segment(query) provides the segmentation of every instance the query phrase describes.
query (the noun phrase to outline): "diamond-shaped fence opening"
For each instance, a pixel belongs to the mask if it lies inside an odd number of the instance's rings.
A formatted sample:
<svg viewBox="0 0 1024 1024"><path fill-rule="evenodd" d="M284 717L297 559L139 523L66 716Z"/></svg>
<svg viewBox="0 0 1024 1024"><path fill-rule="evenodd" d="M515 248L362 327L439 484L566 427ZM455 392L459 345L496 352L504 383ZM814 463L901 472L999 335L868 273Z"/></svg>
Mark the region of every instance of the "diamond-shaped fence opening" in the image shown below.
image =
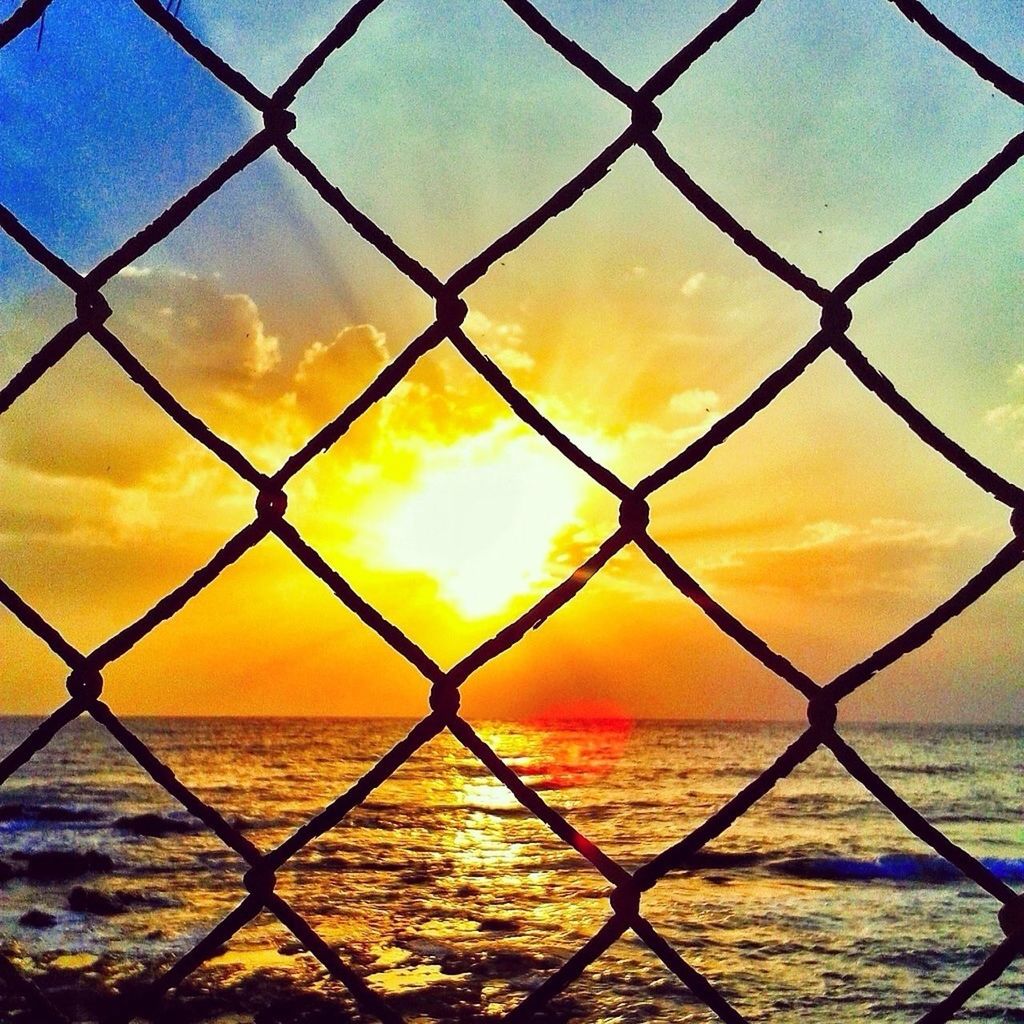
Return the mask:
<svg viewBox="0 0 1024 1024"><path fill-rule="evenodd" d="M729 999L736 979L708 977L683 941L678 948L644 917L640 897L671 871L684 870L776 785L822 747L941 860L995 901L1004 940L974 957L971 973L920 1018L928 1023L947 1020L1024 952L1024 900L995 862L962 849L875 772L836 725L840 703L879 672L926 644L934 632L988 592L1024 560L1024 491L972 457L908 402L849 339L852 296L994 184L1024 153L1024 133L1015 137L948 196L829 289L748 230L675 158L659 137L659 99L707 53L760 8L759 0L740 0L723 11L638 88L628 84L565 34L531 0L504 0L508 11L622 109L621 132L570 180L444 281L408 254L291 140L296 97L387 0L359 0L270 95L194 36L179 17L182 1L137 0L122 16L147 17L162 29L178 63L190 57L214 76L258 127L222 164L86 273L72 267L96 242L78 238L62 256L25 225L33 221L0 205L0 229L76 296L75 316L18 368L0 390L0 413L4 413L88 334L177 425L258 491L254 516L213 557L136 621L91 651L80 650L8 584L0 582L0 602L55 653L67 668L69 699L0 759L0 781L7 781L75 720L88 715L178 804L249 867L237 880L238 904L181 959L115 996L109 1020L127 1021L159 1012L160 997L177 988L224 1011L223 989L209 982L247 956L244 935L250 922L274 919L288 932L280 956L299 955L318 988L341 983L368 1018L399 1022L403 1014L322 936L275 889L275 872L345 820L432 738L446 730L504 791L601 872L610 896L610 918L561 965L537 974L506 1019L568 1019L565 993L620 940L647 947L700 1004L728 1023L745 1020ZM707 591L648 531L648 497L699 462L769 404L829 349L925 443L1010 510L1013 537L967 583L883 647L827 683L814 680L774 649ZM639 149L677 192L750 258L821 309L820 329L746 397L639 483L627 486L596 454L588 454L523 395L463 329L469 312L462 294L552 218L572 207L628 150ZM652 859L626 867L577 830L460 715L459 686L568 602L621 550L648 561L716 626L806 700L808 725L764 772L727 796L715 812ZM620 503L619 523L577 569L451 668L445 670L349 584L287 519L287 485L317 455L337 444L365 411L401 384L419 360L447 339L522 421ZM435 303L434 322L388 363L359 396L273 471L265 472L178 401L108 325L111 309L103 289L180 226L228 181L273 149L355 230ZM420 672L430 686L429 708L383 757L289 837L260 848L231 820L181 782L146 742L146 730L122 719L102 700L105 671L269 534L273 534L359 618ZM1024 84L938 20L920 0L891 0L897 11L1002 96L1024 105ZM16 954L0 956L0 973L14 1005L47 1021L65 1019ZM42 43L49 0L24 0L0 25L0 48L33 31ZM122 172L138 154L105 155ZM88 966L73 957L59 967L70 975ZM591 987L601 979L596 966L588 974Z"/></svg>

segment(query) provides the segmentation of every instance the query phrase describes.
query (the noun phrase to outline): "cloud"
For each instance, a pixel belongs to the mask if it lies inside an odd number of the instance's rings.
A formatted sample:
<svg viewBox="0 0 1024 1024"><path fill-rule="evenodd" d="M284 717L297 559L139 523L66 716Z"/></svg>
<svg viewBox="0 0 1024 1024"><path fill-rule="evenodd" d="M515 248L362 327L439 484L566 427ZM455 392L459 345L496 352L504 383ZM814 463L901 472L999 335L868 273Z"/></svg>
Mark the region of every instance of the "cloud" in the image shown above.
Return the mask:
<svg viewBox="0 0 1024 1024"><path fill-rule="evenodd" d="M1024 403L1017 404L1007 403L988 410L985 417L987 423L998 428L1003 428L1018 423L1024 423Z"/></svg>
<svg viewBox="0 0 1024 1024"><path fill-rule="evenodd" d="M669 401L670 411L684 419L704 419L713 414L720 404L720 397L716 391L704 389L689 389L673 395Z"/></svg>
<svg viewBox="0 0 1024 1024"><path fill-rule="evenodd" d="M336 415L377 375L390 359L386 336L372 325L364 324L343 328L330 343L313 342L302 354L292 379L293 390L297 408L315 422L324 422Z"/></svg>
<svg viewBox="0 0 1024 1024"><path fill-rule="evenodd" d="M824 520L804 524L792 540L766 547L741 549L699 566L701 576L727 586L835 596L875 593L918 593L922 590L948 592L951 578L962 568L965 548L985 541L986 531L895 519L873 518L862 524Z"/></svg>
<svg viewBox="0 0 1024 1024"><path fill-rule="evenodd" d="M284 391L284 383L274 382L283 357L279 339L267 330L253 298L241 293L225 293L217 279L165 269L128 267L106 289L114 312L110 326L133 353L187 407L209 421L217 420L217 409L237 410L247 395L261 391ZM9 462L50 476L91 478L122 487L133 485L163 471L183 450L197 445L87 337L20 398L0 423L0 455ZM64 307L42 295L36 303L13 310L16 320L0 341L15 363L23 362L37 345L60 327Z"/></svg>
<svg viewBox="0 0 1024 1024"><path fill-rule="evenodd" d="M323 424L333 418L370 384L394 355L384 333L370 323L343 326L329 338L281 338L265 323L254 297L224 288L222 280L160 268L131 268L108 287L114 331L174 396L263 470L273 472ZM25 513L43 531L69 539L68 524L83 521L83 507L96 510L82 543L137 534L158 537L178 498L183 502L191 485L187 467L206 452L164 414L89 338L83 341L0 421L0 456L11 466L27 470L36 477L20 477L19 490L28 491L48 480L60 486L61 527L45 522L43 506ZM332 497L344 479L350 498L367 497L379 483L382 464L401 476L434 450L467 435L484 433L510 414L506 406L447 342L419 362L388 398L368 409L327 458L318 458L295 484ZM559 402L557 412L539 394L530 396L599 460L613 466L656 448L658 458L668 458L705 429L720 401L717 392L699 387L678 392L663 411L663 423L630 422L618 430L600 426L598 412ZM519 323L497 321L474 309L465 323L480 348L505 369L529 372L535 368Z"/></svg>
<svg viewBox="0 0 1024 1024"><path fill-rule="evenodd" d="M681 287L680 291L684 297L691 298L697 294L704 286L707 280L707 274L703 271L699 271L688 277Z"/></svg>
<svg viewBox="0 0 1024 1024"><path fill-rule="evenodd" d="M245 293L225 292L217 277L197 275L165 268L129 268L113 280L107 290L114 313L110 326L153 373L191 395L201 398L222 387L251 388L282 363L281 340L266 329L255 300Z"/></svg>
<svg viewBox="0 0 1024 1024"><path fill-rule="evenodd" d="M87 337L22 397L0 422L0 478L8 539L81 548L108 547L141 542L160 550L181 541L184 527L178 520L192 504L215 507L221 495L232 520L251 514L252 496L246 485L179 427L91 339ZM267 325L253 296L228 289L218 277L197 275L166 268L130 266L105 289L114 311L110 328L174 397L264 470L273 471L366 388L393 356L385 334L372 324L342 325L331 337L282 338ZM351 500L368 500L380 485L382 466L400 478L441 446L489 429L509 411L448 344L419 362L390 396L366 412L326 459L317 459L294 485L333 499L343 479ZM534 366L518 324L497 322L475 310L467 321L482 349L506 369L530 370ZM69 318L65 307L41 302L19 309L0 342L17 342L11 358L16 366ZM226 513L211 513L211 530ZM45 322L31 322L45 309Z"/></svg>
<svg viewBox="0 0 1024 1024"><path fill-rule="evenodd" d="M145 544L146 560L159 557L158 550L178 546L184 537L213 533L224 539L251 517L253 491L207 451L196 444L178 447L163 457L159 469L151 465L134 474L108 472L89 475L82 473L82 453L65 451L42 467L24 465L12 459L0 460L0 491L3 495L0 544L35 545L43 558L63 559L58 549L123 548L137 552L139 544ZM75 459L75 474L67 473L62 460ZM21 568L30 573L35 570L30 558Z"/></svg>
<svg viewBox="0 0 1024 1024"><path fill-rule="evenodd" d="M253 296L227 289L217 275L202 276L165 267L129 266L105 289L114 312L110 328L175 398L264 469L274 470L320 426L337 415L370 384L392 356L384 333L371 324L344 325L330 338L290 339L287 345L267 325ZM0 424L0 456L35 472L60 477L92 478L122 487L133 486L164 470L192 441L102 353L91 339L85 339L62 363L39 381ZM451 396L465 395L478 382L459 356L445 350L417 365L398 389L406 398L421 388L430 393L431 410L421 410L422 430ZM482 349L505 369L532 370L534 360L523 348L523 330L518 324L497 322L476 310L466 320ZM45 323L31 324L32 310L16 309L17 318L0 340L11 345L10 359L17 366L67 319L64 307L51 303ZM366 414L344 443L353 453L365 449L384 412L379 405ZM480 402L462 403L467 413L458 417L463 430L481 428Z"/></svg>
<svg viewBox="0 0 1024 1024"><path fill-rule="evenodd" d="M180 428L87 336L24 394L0 420L0 486L6 533L80 546L120 543L138 535L169 543L182 533L176 515L199 491L205 504L239 500L252 511L247 486ZM224 289L219 279L159 268L130 267L107 286L114 332L179 401L264 469L277 469L323 421L333 416L377 374L389 357L385 336L370 324L344 327L331 340L313 340L290 352L264 322L253 297ZM11 307L9 324L0 330L0 349L16 368L70 316L51 289L31 303ZM370 433L380 411L373 410L359 430Z"/></svg>
<svg viewBox="0 0 1024 1024"><path fill-rule="evenodd" d="M1022 430L1021 435L1018 439L1018 444L1024 448L1024 363L1017 363L1007 380L1012 392L1021 396L1012 398L1009 402L1003 403L988 410L985 415L985 421L991 426L999 430Z"/></svg>
<svg viewBox="0 0 1024 1024"><path fill-rule="evenodd" d="M246 334L243 359L243 365L252 377L261 377L274 369L281 361L280 343L278 338L267 334L262 321L259 317L255 303L249 296L236 294L227 296L225 300L233 302L241 301L246 305L251 316L251 330ZM158 312L162 313L170 307L164 307Z"/></svg>
<svg viewBox="0 0 1024 1024"><path fill-rule="evenodd" d="M478 310L470 310L464 322L465 331L479 346L488 355L505 371L529 371L534 369L535 363L534 357L524 350L524 332L522 326L516 323L507 323L495 322Z"/></svg>
<svg viewBox="0 0 1024 1024"><path fill-rule="evenodd" d="M60 477L88 477L123 485L135 482L164 465L176 450L191 442L156 404L152 403L95 344L86 338L15 403L0 422L0 454L6 460L42 474Z"/></svg>

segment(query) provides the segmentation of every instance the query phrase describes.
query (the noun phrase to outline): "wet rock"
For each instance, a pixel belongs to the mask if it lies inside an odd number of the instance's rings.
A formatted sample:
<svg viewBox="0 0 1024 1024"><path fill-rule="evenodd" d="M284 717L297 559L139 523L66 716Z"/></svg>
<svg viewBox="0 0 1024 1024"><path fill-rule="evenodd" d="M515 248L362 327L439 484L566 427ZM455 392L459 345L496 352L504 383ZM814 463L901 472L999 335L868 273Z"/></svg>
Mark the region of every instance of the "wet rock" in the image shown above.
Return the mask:
<svg viewBox="0 0 1024 1024"><path fill-rule="evenodd" d="M481 1003L479 987L466 983L455 991L450 983L429 985L412 990L399 992L388 992L388 1002L404 1016L416 1018L424 1016L438 1020L455 1023L478 1021L481 1017Z"/></svg>
<svg viewBox="0 0 1024 1024"><path fill-rule="evenodd" d="M761 863L766 859L763 854L748 852L734 852L703 849L692 854L680 863L680 867L692 869L719 868L735 868L750 867Z"/></svg>
<svg viewBox="0 0 1024 1024"><path fill-rule="evenodd" d="M301 980L276 974L259 973L233 979L219 979L211 985L196 976L189 977L161 1006L153 1019L155 1024L210 1024L214 1021L251 1021L255 1024L368 1024L369 1020L341 1005L336 997L310 990Z"/></svg>
<svg viewBox="0 0 1024 1024"><path fill-rule="evenodd" d="M481 958L470 955L453 954L442 958L439 968L442 973L448 975L459 975L472 972L477 969Z"/></svg>
<svg viewBox="0 0 1024 1024"><path fill-rule="evenodd" d="M306 952L306 947L296 940L290 940L281 944L277 949L278 953L285 956L291 956Z"/></svg>
<svg viewBox="0 0 1024 1024"><path fill-rule="evenodd" d="M112 894L127 907L141 907L153 909L164 909L181 906L181 901L166 895L155 895L132 890L118 889Z"/></svg>
<svg viewBox="0 0 1024 1024"><path fill-rule="evenodd" d="M481 931L500 932L510 932L517 931L519 926L514 920L506 918L490 917L480 920L479 927Z"/></svg>
<svg viewBox="0 0 1024 1024"><path fill-rule="evenodd" d="M137 815L119 817L114 823L114 827L138 836L151 837L161 837L174 834L190 834L198 830L198 823L170 818L154 813L144 813Z"/></svg>
<svg viewBox="0 0 1024 1024"><path fill-rule="evenodd" d="M101 958L95 954L83 952L76 953L59 953L47 962L47 967L50 971L61 972L76 972L91 971L100 964Z"/></svg>
<svg viewBox="0 0 1024 1024"><path fill-rule="evenodd" d="M41 851L33 853L17 853L13 855L14 859L25 865L19 873L33 881L61 881L92 873L108 872L114 868L113 861L107 855L94 851Z"/></svg>
<svg viewBox="0 0 1024 1024"><path fill-rule="evenodd" d="M558 958L535 953L506 951L493 953L470 952L466 953L451 953L440 961L440 971L445 975L468 974L482 977L506 980L539 971L546 971L559 964Z"/></svg>
<svg viewBox="0 0 1024 1024"><path fill-rule="evenodd" d="M35 908L23 914L19 919L19 922L22 926L41 929L51 927L56 923L56 919L54 915L47 912Z"/></svg>
<svg viewBox="0 0 1024 1024"><path fill-rule="evenodd" d="M75 886L68 895L68 904L70 909L77 912L102 916L113 916L124 913L126 909L125 905L118 897L101 891L80 886Z"/></svg>

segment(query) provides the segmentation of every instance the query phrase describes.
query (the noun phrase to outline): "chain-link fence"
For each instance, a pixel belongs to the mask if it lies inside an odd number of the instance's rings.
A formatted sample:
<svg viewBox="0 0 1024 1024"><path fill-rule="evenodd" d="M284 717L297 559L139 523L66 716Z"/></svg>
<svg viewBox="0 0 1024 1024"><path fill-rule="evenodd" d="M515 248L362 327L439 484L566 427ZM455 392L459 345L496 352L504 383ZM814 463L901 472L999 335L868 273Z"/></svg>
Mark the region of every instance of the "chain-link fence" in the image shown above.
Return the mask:
<svg viewBox="0 0 1024 1024"><path fill-rule="evenodd" d="M429 740L447 729L533 814L595 866L611 885L611 916L593 936L507 1016L512 1022L528 1021L629 929L723 1021L737 1024L745 1019L706 977L678 953L641 913L641 895L724 831L821 746L913 833L994 898L1004 939L968 977L920 1019L920 1024L946 1021L1024 952L1024 898L905 802L861 758L837 730L837 705L878 672L925 644L938 629L971 605L1024 560L1024 491L975 459L909 403L849 340L850 298L991 186L1024 155L1023 132L952 193L829 290L748 231L680 166L660 141L658 99L699 59L760 7L762 0L738 0L641 85L634 89L552 24L529 0L503 0L537 36L624 107L630 122L617 138L537 209L443 281L405 252L345 196L288 137L297 122L289 107L330 56L348 43L383 0L359 0L270 96L193 35L180 21L174 0L134 0L180 47L262 116L263 127L206 178L84 275L75 270L0 204L0 227L76 296L76 315L0 389L0 415L89 334L167 415L258 491L255 518L227 542L210 561L138 619L87 654L73 647L56 628L0 579L0 601L68 666L68 699L0 762L1 784L77 717L91 715L173 797L248 863L242 902L144 992L121 996L109 1020L127 1022L146 1012L264 909L278 918L367 1011L389 1024L403 1019L275 890L275 872L306 845L335 826ZM877 651L823 685L810 678L718 603L648 532L649 496L696 465L755 416L829 349L916 435L1009 509L1014 537L956 593ZM633 146L641 150L684 198L762 267L821 307L820 330L706 433L632 488L584 452L528 401L463 331L464 291L553 217L573 206ZM581 834L516 774L459 714L461 684L575 596L611 557L632 544L723 632L807 699L808 728L768 768L689 834L632 873ZM619 501L619 525L586 562L527 611L446 671L358 594L287 521L285 487L300 470L341 439L360 416L392 391L422 357L447 339L526 424ZM435 302L436 318L353 402L270 475L258 471L244 455L181 405L105 324L112 312L102 292L110 280L167 236L227 182L273 147L344 220ZM179 780L102 699L104 669L181 609L231 564L272 533L357 616L421 672L431 685L429 711L372 769L280 845L264 852ZM919 28L1007 97L1024 105L1024 84L954 33L916 0L887 0ZM42 32L48 0L25 0L0 27L0 48L27 30ZM51 1021L66 1020L33 981L0 955L0 976Z"/></svg>

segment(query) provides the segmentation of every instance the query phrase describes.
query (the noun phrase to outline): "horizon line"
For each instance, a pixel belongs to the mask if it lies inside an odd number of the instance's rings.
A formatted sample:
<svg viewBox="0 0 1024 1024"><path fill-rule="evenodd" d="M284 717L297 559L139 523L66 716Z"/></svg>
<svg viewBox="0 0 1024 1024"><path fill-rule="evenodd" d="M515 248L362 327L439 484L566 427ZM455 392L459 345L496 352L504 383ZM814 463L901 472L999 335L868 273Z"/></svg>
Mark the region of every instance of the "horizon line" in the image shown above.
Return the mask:
<svg viewBox="0 0 1024 1024"><path fill-rule="evenodd" d="M693 717L537 714L514 716L474 716L469 722L537 723L548 722L622 722L641 724L732 725L807 725L806 718L699 718ZM127 720L160 720L205 721L219 720L228 721L307 721L312 720L345 721L360 721L375 720L416 723L427 716L395 714L288 714L266 713L234 714L209 713L205 714L173 713L123 713L117 717ZM1024 721L982 721L850 719L840 722L844 725L860 726L962 728L1024 728ZM46 720L52 713L0 712L0 720Z"/></svg>

